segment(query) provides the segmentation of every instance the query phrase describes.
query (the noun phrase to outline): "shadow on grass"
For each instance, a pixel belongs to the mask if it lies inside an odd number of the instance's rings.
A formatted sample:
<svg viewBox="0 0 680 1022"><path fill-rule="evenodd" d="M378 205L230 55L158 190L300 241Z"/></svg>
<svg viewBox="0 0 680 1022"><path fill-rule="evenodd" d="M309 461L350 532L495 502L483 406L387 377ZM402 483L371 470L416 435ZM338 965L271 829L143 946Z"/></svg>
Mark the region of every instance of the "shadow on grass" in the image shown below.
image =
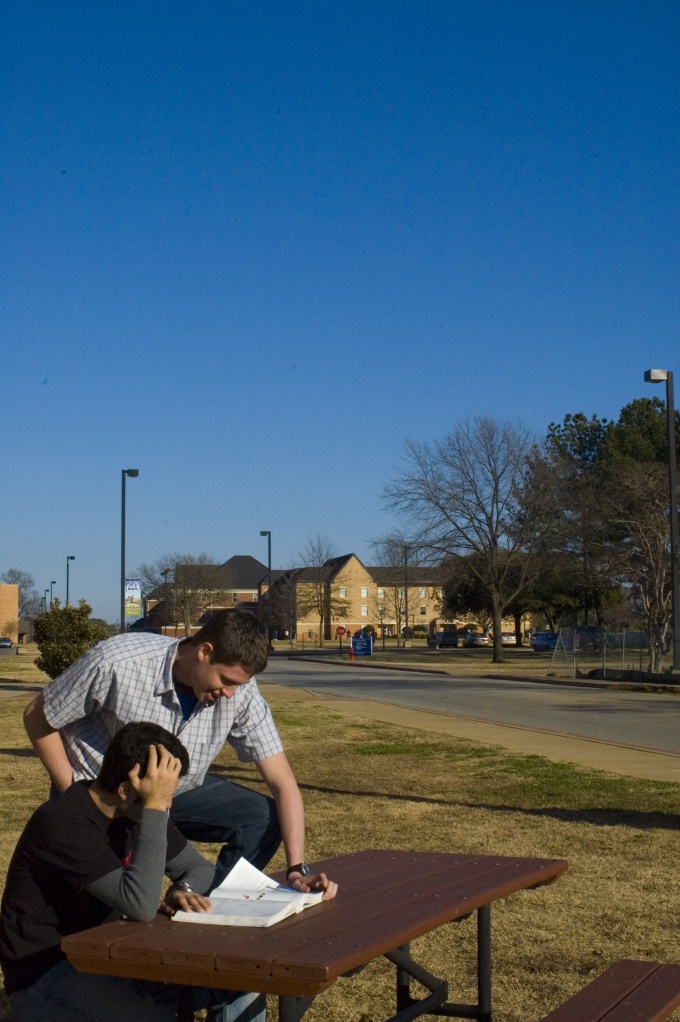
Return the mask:
<svg viewBox="0 0 680 1022"><path fill-rule="evenodd" d="M15 757L38 757L33 747L27 748L18 747L20 748L0 748L0 755L5 755Z"/></svg>
<svg viewBox="0 0 680 1022"><path fill-rule="evenodd" d="M659 829L670 830L680 830L680 814L650 810L646 811L629 808L596 807L568 808L556 806L530 807L513 804L497 804L465 799L448 799L440 797L359 789L339 788L300 782L299 789L320 794L372 799L378 799L416 805L432 805L465 809L478 809L498 813L518 813L529 817L548 818L567 823L585 823L598 826L618 826L647 830ZM249 787L264 786L264 782L253 777L252 771L242 767L223 767L218 764L213 764L210 771L236 781L243 780Z"/></svg>

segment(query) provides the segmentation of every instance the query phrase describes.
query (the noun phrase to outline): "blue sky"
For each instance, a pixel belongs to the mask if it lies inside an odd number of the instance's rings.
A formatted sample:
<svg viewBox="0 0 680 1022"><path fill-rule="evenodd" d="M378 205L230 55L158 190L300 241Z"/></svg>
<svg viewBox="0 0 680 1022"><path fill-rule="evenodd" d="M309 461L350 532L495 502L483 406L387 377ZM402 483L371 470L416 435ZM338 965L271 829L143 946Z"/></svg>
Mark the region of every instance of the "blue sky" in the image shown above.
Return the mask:
<svg viewBox="0 0 680 1022"><path fill-rule="evenodd" d="M370 540L390 527L379 497L397 462L404 437L441 438L457 418L478 414L524 420L539 433L571 411L613 417L633 397L657 393L641 381L650 366L678 369L679 280L678 217L680 16L673 2L618 0L561 3L434 0L325 0L121 1L113 3L27 1L3 5L0 17L2 144L0 171L3 493L0 505L0 571L13 566L32 572L41 591L56 579L55 595L64 597L66 555L73 554L71 598L87 597L96 614L115 621L119 607L120 469L135 466L141 474L128 482L128 568L171 551L206 552L220 562L239 552L267 559L260 529L272 529L274 566L289 565L310 534L321 533L370 562Z"/></svg>

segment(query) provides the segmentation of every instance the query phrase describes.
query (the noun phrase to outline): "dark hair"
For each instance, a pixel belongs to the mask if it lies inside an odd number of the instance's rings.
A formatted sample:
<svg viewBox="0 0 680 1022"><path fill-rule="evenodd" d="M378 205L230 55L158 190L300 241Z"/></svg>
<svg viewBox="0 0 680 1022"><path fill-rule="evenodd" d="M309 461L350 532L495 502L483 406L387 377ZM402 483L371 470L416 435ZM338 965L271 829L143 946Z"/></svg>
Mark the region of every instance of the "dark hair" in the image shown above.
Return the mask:
<svg viewBox="0 0 680 1022"><path fill-rule="evenodd" d="M190 640L192 646L208 642L213 648L211 662L227 666L240 665L255 675L264 670L267 664L269 644L267 628L251 611L237 607L215 613Z"/></svg>
<svg viewBox="0 0 680 1022"><path fill-rule="evenodd" d="M181 776L185 775L189 768L189 754L178 738L161 726L151 722L133 722L125 725L114 735L105 753L102 765L97 778L97 785L102 789L114 793L122 782L127 781L130 772L138 762L141 768L139 776L144 777L148 763L149 745L162 745L181 762Z"/></svg>

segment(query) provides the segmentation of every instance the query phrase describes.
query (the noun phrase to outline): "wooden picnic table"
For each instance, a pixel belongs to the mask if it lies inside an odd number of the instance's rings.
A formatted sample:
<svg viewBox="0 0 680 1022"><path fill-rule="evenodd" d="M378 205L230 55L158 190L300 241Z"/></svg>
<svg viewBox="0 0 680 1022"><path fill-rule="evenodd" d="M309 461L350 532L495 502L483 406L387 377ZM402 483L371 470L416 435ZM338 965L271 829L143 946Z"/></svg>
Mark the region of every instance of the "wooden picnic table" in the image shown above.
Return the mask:
<svg viewBox="0 0 680 1022"><path fill-rule="evenodd" d="M565 860L378 850L368 850L313 863L313 872L323 871L340 885L337 897L269 928L182 924L159 914L151 925L120 920L63 938L62 949L79 971L180 984L178 1019L192 1019L192 987L207 987L269 993L280 996L280 1022L298 1022L315 996L343 977L383 955L396 965L397 1022L408 1022L424 1013L491 1020L491 903L515 892L552 882L568 868ZM447 985L412 960L409 942L451 921L463 918L477 911L477 1005L449 1003ZM411 977L431 992L419 1001L410 996Z"/></svg>

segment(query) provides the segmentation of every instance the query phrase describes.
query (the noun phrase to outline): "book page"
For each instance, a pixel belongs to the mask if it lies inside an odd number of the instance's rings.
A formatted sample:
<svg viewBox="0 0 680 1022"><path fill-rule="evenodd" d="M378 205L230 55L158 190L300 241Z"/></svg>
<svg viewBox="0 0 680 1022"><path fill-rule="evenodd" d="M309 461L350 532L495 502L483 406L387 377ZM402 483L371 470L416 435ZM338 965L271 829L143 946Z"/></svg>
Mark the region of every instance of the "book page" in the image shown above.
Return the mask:
<svg viewBox="0 0 680 1022"><path fill-rule="evenodd" d="M242 890L257 891L267 889L277 889L279 885L251 864L245 858L241 857L217 888L215 888L210 896L212 900L222 890Z"/></svg>

